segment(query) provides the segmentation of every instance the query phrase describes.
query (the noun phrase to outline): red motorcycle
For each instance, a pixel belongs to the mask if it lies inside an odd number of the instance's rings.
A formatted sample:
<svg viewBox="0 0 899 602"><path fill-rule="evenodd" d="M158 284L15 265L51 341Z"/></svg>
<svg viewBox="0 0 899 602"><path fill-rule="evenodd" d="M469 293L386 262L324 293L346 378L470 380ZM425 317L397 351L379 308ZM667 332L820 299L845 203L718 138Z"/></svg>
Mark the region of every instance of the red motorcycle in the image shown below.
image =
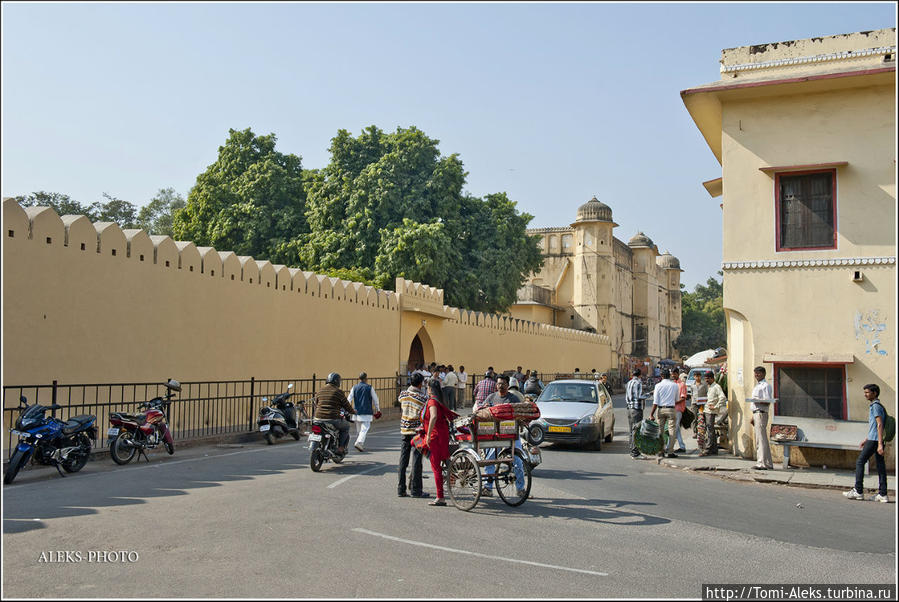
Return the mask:
<svg viewBox="0 0 899 602"><path fill-rule="evenodd" d="M164 386L169 390L164 397L158 397L139 405L138 409L147 409L143 413L133 414L118 412L110 414L110 422L112 426L108 431L110 454L114 462L121 465L127 464L137 455L143 455L148 462L145 451L162 444L170 456L174 453L173 438L166 422L166 412L175 392L181 392L181 387L177 380L170 379Z"/></svg>

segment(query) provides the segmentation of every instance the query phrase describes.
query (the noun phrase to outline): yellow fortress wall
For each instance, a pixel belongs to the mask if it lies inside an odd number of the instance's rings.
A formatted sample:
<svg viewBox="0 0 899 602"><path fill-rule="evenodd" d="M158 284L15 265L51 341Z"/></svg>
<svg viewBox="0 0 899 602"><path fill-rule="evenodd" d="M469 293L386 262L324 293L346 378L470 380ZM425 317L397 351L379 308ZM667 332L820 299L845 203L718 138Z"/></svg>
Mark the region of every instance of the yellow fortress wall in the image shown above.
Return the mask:
<svg viewBox="0 0 899 602"><path fill-rule="evenodd" d="M414 337L423 342L424 360L466 365L468 373L482 372L489 364L499 369L525 365L549 372L609 364L609 340L604 336L506 317L472 312L443 305L443 290L398 279L396 293L235 255L228 252L120 228L114 224L93 224L83 216L57 216L50 207L21 208L12 198L3 201L4 385L61 383L152 382L174 377L184 381L303 377L337 371L351 378L363 370L376 377L405 371Z"/></svg>

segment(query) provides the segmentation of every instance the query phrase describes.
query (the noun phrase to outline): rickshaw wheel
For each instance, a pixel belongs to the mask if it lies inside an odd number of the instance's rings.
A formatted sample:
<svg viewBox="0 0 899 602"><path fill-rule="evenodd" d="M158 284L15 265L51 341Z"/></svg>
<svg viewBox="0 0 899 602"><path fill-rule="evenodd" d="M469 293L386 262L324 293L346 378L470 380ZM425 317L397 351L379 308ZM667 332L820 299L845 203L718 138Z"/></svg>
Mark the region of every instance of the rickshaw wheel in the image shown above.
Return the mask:
<svg viewBox="0 0 899 602"><path fill-rule="evenodd" d="M452 501L457 508L464 511L469 511L478 503L481 491L481 470L472 453L467 450L458 450L449 458L447 473L447 485Z"/></svg>
<svg viewBox="0 0 899 602"><path fill-rule="evenodd" d="M504 464L498 465L494 480L497 492L502 500L509 506L518 506L528 499L532 482L530 466L521 450L515 449L516 460L515 464L519 464L523 474L525 487L521 490L517 489L516 468L511 464ZM498 454L498 459L508 459L510 454L508 449L505 449Z"/></svg>

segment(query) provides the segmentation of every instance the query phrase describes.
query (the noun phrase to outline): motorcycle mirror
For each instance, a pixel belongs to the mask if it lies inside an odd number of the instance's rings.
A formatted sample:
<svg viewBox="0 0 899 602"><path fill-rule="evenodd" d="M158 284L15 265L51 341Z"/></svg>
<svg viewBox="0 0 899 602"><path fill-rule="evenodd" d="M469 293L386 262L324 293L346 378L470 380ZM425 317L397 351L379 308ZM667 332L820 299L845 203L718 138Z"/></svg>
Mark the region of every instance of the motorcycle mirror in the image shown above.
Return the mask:
<svg viewBox="0 0 899 602"><path fill-rule="evenodd" d="M289 390L293 388L294 387L293 383L290 383L287 388Z"/></svg>
<svg viewBox="0 0 899 602"><path fill-rule="evenodd" d="M182 387L178 381L173 379L169 379L169 380L165 385L167 388L173 391L180 392Z"/></svg>
<svg viewBox="0 0 899 602"><path fill-rule="evenodd" d="M266 397L262 397L262 401L264 402L268 402L268 398Z"/></svg>
<svg viewBox="0 0 899 602"><path fill-rule="evenodd" d="M20 404L28 405L27 404L27 398L23 395L21 396L20 397Z"/></svg>

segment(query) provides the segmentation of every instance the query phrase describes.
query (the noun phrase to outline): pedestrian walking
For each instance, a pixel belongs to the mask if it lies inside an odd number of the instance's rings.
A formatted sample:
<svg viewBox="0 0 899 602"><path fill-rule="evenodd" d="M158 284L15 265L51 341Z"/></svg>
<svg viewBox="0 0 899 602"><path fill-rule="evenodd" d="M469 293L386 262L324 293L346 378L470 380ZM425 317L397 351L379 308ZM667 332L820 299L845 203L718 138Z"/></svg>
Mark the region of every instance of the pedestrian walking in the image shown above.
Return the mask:
<svg viewBox="0 0 899 602"><path fill-rule="evenodd" d="M363 371L359 376L359 381L351 390L347 399L353 405L356 412L354 419L356 438L354 446L359 452L363 452L366 439L373 418L380 418L379 400L376 392L372 386L367 383L367 374Z"/></svg>
<svg viewBox="0 0 899 602"><path fill-rule="evenodd" d="M874 456L879 480L879 490L874 500L883 503L888 503L887 490L887 478L884 454L884 426L886 419L886 412L879 400L880 387L876 384L868 384L863 387L864 396L869 402L869 427L866 439L861 442L860 447L861 451L856 462L855 487L847 492L842 493L849 499L864 500L864 490L863 483L865 467L871 457Z"/></svg>
<svg viewBox="0 0 899 602"><path fill-rule="evenodd" d="M641 370L638 368L633 371L633 378L627 383L626 392L626 404L628 417L630 453L633 458L639 458L642 454L636 449L635 436L635 432L642 422L644 410L644 402L641 375Z"/></svg>
<svg viewBox="0 0 899 602"><path fill-rule="evenodd" d="M400 395L398 400L401 405L401 416L400 427L402 438L401 449L398 470L398 482L397 491L399 497L407 497L406 470L410 462L410 454L412 464L409 488L413 497L428 497L427 493L423 492L422 469L422 456L420 451L412 445L411 441L421 426L421 411L428 399L422 390L424 378L419 371L412 374L410 387Z"/></svg>
<svg viewBox="0 0 899 602"><path fill-rule="evenodd" d="M768 470L773 469L773 465L768 437L768 430L769 408L773 399L773 393L770 384L765 380L766 370L763 366L759 366L754 369L754 377L757 383L753 390L751 408L753 414L751 421L754 428L756 443L756 464L753 468L759 470Z"/></svg>
<svg viewBox="0 0 899 602"><path fill-rule="evenodd" d="M667 368L661 371L662 381L655 386L653 393L653 401L650 420L654 419L657 407L659 414L660 433L664 432L667 426L668 436L667 446L658 455L670 458L677 458L673 451L676 438L676 413L675 406L679 392L677 384L671 378L671 372Z"/></svg>

